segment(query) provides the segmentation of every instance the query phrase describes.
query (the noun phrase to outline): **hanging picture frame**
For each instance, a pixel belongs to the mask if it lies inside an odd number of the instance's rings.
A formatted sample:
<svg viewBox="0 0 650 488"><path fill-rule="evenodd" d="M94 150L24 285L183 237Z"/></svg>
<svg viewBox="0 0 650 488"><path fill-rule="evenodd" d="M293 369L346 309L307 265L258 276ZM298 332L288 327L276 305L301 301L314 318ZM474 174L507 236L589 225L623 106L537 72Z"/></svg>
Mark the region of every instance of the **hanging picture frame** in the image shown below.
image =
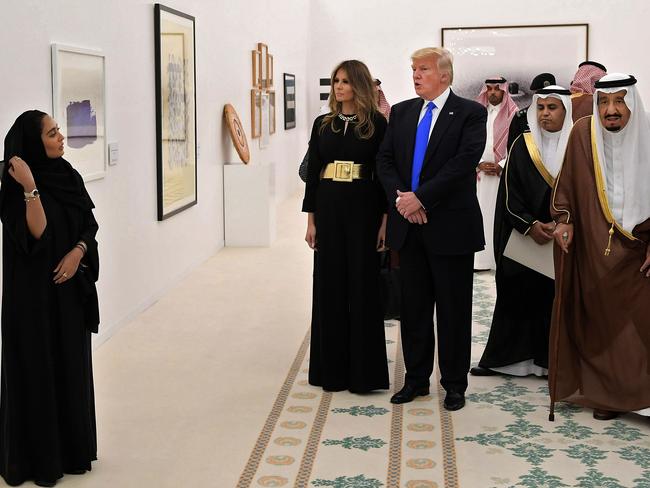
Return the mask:
<svg viewBox="0 0 650 488"><path fill-rule="evenodd" d="M256 50L260 52L260 66L261 88L263 89L267 87L269 78L268 71L268 47L266 44L259 42Z"/></svg>
<svg viewBox="0 0 650 488"><path fill-rule="evenodd" d="M273 55L269 54L267 54L267 87L272 87L274 83L274 74Z"/></svg>
<svg viewBox="0 0 650 488"><path fill-rule="evenodd" d="M287 73L283 73L284 106L284 126L285 130L296 128L296 120L295 93L296 89L295 82L295 75Z"/></svg>
<svg viewBox="0 0 650 488"><path fill-rule="evenodd" d="M276 95L275 90L268 90L269 100L269 134L274 134L276 131L276 115L275 117L276 109Z"/></svg>
<svg viewBox="0 0 650 488"><path fill-rule="evenodd" d="M262 68L261 61L261 53L256 50L252 50L252 85L257 88L261 88L262 86L261 72Z"/></svg>
<svg viewBox="0 0 650 488"><path fill-rule="evenodd" d="M195 20L192 16L156 3L154 9L156 116L157 172L157 206L158 220L162 221L192 206L197 204L197 155L196 122Z"/></svg>
<svg viewBox="0 0 650 488"><path fill-rule="evenodd" d="M251 138L255 139L260 137L262 132L262 124L261 120L262 108L262 90L253 88L255 89L251 89Z"/></svg>
<svg viewBox="0 0 650 488"><path fill-rule="evenodd" d="M503 76L509 81L512 87L517 86L516 92L510 94L520 108L530 105L533 93L529 89L532 78L542 71L553 73L559 85L568 88L579 63L588 59L589 24L578 24L523 25L478 27L450 27L441 29L441 39L443 47L449 49L454 57L454 92L466 98L474 99L479 93L487 76Z"/></svg>
<svg viewBox="0 0 650 488"><path fill-rule="evenodd" d="M101 51L80 48L54 43L51 47L52 65L52 92L53 106L52 115L61 128L62 133L66 136L66 157L86 182L105 177L107 161L106 130L106 78L105 57Z"/></svg>

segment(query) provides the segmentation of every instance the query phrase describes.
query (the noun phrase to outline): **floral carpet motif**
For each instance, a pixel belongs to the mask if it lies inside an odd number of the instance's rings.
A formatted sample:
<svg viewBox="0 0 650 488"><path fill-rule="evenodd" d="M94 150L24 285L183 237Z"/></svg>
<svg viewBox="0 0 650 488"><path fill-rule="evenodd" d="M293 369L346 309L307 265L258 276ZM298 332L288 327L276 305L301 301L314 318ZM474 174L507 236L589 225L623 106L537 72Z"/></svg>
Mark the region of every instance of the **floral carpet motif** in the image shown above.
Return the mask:
<svg viewBox="0 0 650 488"><path fill-rule="evenodd" d="M345 392L329 393L308 385L308 339L303 343L241 476L237 488L261 487L406 488L545 488L568 487L601 488L650 488L650 420L632 413L608 422L593 420L590 410L564 403L557 404L554 423L548 420L549 397L546 381L535 377L519 378L500 376L470 378L466 408L449 414L441 405L444 394L433 377L431 394L405 405L391 405L390 395L402 387L404 369L397 321L388 321L385 328L392 391L360 395ZM473 312L473 362L477 363L487 340L495 298L494 273L475 273Z"/></svg>

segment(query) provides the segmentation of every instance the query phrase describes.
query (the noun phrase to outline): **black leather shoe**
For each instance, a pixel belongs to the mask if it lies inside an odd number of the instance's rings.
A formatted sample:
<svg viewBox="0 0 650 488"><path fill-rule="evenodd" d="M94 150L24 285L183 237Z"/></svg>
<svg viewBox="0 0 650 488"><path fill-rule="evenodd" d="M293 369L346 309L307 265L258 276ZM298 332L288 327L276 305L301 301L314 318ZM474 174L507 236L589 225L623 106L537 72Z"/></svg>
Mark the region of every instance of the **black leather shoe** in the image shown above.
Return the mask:
<svg viewBox="0 0 650 488"><path fill-rule="evenodd" d="M491 376L498 375L499 373L490 369L481 367L482 366L475 366L477 367L472 367L470 370L470 374L474 376Z"/></svg>
<svg viewBox="0 0 650 488"><path fill-rule="evenodd" d="M455 411L460 409L465 406L465 400L464 393L457 392L452 390L447 392L444 402L444 408L449 411Z"/></svg>
<svg viewBox="0 0 650 488"><path fill-rule="evenodd" d="M593 414L593 418L597 420L606 421L611 420L618 417L620 414L619 412L606 410L602 409L594 409Z"/></svg>
<svg viewBox="0 0 650 488"><path fill-rule="evenodd" d="M44 487L53 487L56 485L57 481L51 481L39 480L35 480L34 482L37 486Z"/></svg>
<svg viewBox="0 0 650 488"><path fill-rule="evenodd" d="M398 392L391 397L390 402L394 404L400 404L407 403L412 401L418 396L425 396L429 394L429 386L418 386L407 384Z"/></svg>

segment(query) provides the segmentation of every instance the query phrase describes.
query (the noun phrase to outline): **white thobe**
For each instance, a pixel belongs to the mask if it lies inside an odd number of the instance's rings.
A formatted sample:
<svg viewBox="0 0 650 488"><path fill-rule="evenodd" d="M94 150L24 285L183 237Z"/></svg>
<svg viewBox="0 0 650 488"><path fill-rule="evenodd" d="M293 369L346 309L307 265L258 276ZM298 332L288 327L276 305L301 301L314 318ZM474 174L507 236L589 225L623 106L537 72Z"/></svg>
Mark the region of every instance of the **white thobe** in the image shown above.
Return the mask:
<svg viewBox="0 0 650 488"><path fill-rule="evenodd" d="M484 233L486 242L485 249L475 254L474 269L484 270L491 269L496 269L493 246L493 235L496 201L500 178L499 176L486 175L483 171L478 171L477 195L483 218ZM486 145L480 162L494 162L494 151L493 147L494 137L494 122L503 104L495 106L490 104L487 108L488 115L486 128L487 134ZM498 162L502 169L505 163L505 159Z"/></svg>

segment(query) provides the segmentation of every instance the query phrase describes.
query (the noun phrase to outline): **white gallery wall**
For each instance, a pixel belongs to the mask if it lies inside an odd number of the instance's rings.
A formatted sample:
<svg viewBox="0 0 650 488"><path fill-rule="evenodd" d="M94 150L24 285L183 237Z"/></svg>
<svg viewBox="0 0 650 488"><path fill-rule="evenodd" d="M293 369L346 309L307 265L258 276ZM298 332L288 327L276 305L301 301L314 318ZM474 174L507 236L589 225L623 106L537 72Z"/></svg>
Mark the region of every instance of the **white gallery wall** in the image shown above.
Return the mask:
<svg viewBox="0 0 650 488"><path fill-rule="evenodd" d="M643 0L588 0L531 2L506 0L493 5L482 1L394 0L167 0L161 3L196 17L196 41L198 176L198 205L159 223L156 219L156 178L153 1L133 0L1 0L0 65L4 67L0 82L0 135L4 136L19 113L32 107L51 112L51 78L50 45L54 42L102 50L106 57L107 79L107 140L119 143L119 162L109 167L105 178L86 185L96 205L102 266L99 285L102 320L99 342L109 337L118 327L149 304L224 245L223 164L239 161L223 124L222 111L225 102L234 104L250 136L251 51L259 41L266 43L274 56L277 130L269 147L261 151L256 140L249 140L253 164L272 163L276 202L282 200L301 188L295 171L305 151L313 118L318 111L318 78L328 77L335 64L344 59L356 58L366 61L374 75L381 79L390 103L413 97L409 56L416 48L440 44L440 27L575 23L590 23L589 53L592 59L603 62L610 70L634 73L650 109L650 66L644 49L650 44L650 4ZM282 72L296 74L297 129L284 131L282 84Z"/></svg>
<svg viewBox="0 0 650 488"><path fill-rule="evenodd" d="M100 225L99 235L101 264L99 288L102 321L98 343L109 337L117 327L152 303L183 276L224 246L223 183L223 163L239 161L222 118L223 104L232 103L238 112L246 132L250 135L251 52L260 41L266 43L274 57L277 129L268 148L260 151L257 140L249 140L252 164L273 163L276 200L282 200L297 190L299 181L296 171L307 145L306 75L308 16L308 3L301 0L266 1L250 0L168 0L160 3L196 17L196 72L198 164L198 204L162 222L156 221L156 170L153 2L138 0L1 0L0 11L3 27L0 31L0 65L7 67L6 74L0 77L0 128L2 139L17 116L25 110L35 108L51 112L51 77L50 46L53 42L101 50L106 55L107 140L119 143L119 160L116 166L109 166L105 178L87 183L87 188L96 205L95 213ZM282 72L295 73L297 86L297 128L284 131Z"/></svg>
<svg viewBox="0 0 650 488"><path fill-rule="evenodd" d="M504 0L494 4L480 0L443 1L439 0L365 0L352 2L344 0L312 0L309 62L308 69L314 79L309 87L310 114L318 109L318 76L328 76L335 65L343 59L359 59L367 63L374 77L381 79L388 101L392 104L415 96L412 85L410 62L411 53L421 47L441 45L441 27L459 27L589 23L589 57L604 64L610 72L620 71L634 74L639 81L637 86L645 100L646 109L650 111L650 65L647 61L647 47L650 43L650 3L645 0L548 0L541 2L514 0ZM522 59L522 63L535 68L534 60ZM540 67L535 73L546 71L545 67ZM496 73L485 73L490 76Z"/></svg>

